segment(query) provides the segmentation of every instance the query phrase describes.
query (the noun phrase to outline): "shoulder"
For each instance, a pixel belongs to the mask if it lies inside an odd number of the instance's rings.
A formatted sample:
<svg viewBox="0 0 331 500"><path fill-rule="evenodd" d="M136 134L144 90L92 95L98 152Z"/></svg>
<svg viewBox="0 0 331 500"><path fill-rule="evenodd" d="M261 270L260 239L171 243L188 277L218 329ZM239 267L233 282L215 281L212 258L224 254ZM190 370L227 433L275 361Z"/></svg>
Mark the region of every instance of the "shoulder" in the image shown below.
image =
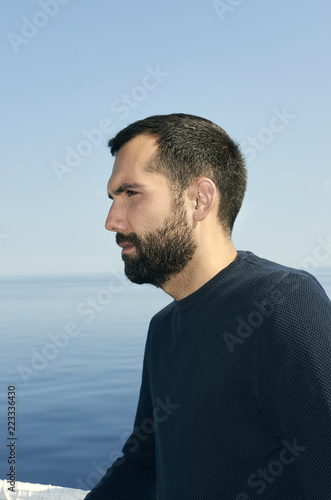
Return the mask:
<svg viewBox="0 0 331 500"><path fill-rule="evenodd" d="M241 287L237 287L237 293L232 293L232 301L238 301L245 305L247 318L256 309L263 315L263 324L260 329L259 341L264 347L265 351L274 352L278 347L282 350L290 347L301 350L314 344L320 346L330 342L331 308L330 300L322 287L316 278L308 272L292 268L260 258L249 252L243 252L241 267Z"/></svg>
<svg viewBox="0 0 331 500"><path fill-rule="evenodd" d="M264 302L269 314L266 326L260 338L262 349L267 359L271 356L277 357L277 352L280 357L278 361L282 363L283 359L299 359L303 354L307 359L313 357L317 360L327 352L331 356L331 302L323 288L315 277L306 272L288 268L284 274L278 278L265 296Z"/></svg>
<svg viewBox="0 0 331 500"><path fill-rule="evenodd" d="M243 254L241 270L244 277L243 280L246 284L243 288L249 290L260 290L260 293L266 296L274 296L280 299L293 301L297 299L306 297L319 299L331 303L323 288L315 277L308 272L290 267L265 259L259 257L250 252L240 252ZM280 304L282 300L277 300Z"/></svg>

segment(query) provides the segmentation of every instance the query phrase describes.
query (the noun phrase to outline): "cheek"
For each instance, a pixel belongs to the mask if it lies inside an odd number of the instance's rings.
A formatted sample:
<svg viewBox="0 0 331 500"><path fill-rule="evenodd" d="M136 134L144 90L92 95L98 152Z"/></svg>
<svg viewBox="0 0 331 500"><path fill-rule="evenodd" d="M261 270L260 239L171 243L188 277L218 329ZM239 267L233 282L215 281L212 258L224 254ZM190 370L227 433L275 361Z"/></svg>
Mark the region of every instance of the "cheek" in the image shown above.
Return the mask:
<svg viewBox="0 0 331 500"><path fill-rule="evenodd" d="M165 209L159 205L155 204L153 205L145 203L137 204L132 208L130 219L130 223L133 228L140 232L148 231L148 232L161 226L169 215L169 213L166 213Z"/></svg>

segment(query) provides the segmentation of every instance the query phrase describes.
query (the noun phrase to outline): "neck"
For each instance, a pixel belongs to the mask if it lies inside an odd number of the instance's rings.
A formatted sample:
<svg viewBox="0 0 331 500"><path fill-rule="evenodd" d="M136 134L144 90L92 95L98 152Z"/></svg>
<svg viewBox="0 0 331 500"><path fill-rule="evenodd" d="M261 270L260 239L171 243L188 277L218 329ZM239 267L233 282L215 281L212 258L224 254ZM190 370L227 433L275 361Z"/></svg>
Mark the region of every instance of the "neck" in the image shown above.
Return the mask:
<svg viewBox="0 0 331 500"><path fill-rule="evenodd" d="M237 258L237 252L230 239L216 238L213 241L199 246L193 258L183 271L166 282L162 289L176 300L180 300L186 297L196 291Z"/></svg>

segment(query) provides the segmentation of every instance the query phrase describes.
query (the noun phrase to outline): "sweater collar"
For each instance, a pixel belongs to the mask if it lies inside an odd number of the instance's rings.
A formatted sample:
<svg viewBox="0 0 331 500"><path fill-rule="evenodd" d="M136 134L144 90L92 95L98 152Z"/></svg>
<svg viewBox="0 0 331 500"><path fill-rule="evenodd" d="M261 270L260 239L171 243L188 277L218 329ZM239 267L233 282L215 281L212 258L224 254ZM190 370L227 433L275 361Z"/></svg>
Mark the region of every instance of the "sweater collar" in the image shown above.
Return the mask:
<svg viewBox="0 0 331 500"><path fill-rule="evenodd" d="M226 280L228 276L231 276L236 269L241 266L242 261L246 259L251 252L243 251L239 250L236 259L223 269L207 282L197 290L191 294L184 298L180 300L174 301L176 307L179 311L183 311L190 308L198 302L204 297L211 291L215 288L215 286L221 282L226 286Z"/></svg>

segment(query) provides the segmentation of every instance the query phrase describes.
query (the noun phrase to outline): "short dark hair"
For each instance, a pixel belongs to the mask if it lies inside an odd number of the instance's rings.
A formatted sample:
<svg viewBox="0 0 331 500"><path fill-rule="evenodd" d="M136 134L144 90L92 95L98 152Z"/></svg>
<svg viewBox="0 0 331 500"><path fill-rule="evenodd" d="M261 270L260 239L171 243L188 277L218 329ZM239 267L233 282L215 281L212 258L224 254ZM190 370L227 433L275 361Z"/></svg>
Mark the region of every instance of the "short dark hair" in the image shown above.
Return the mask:
<svg viewBox="0 0 331 500"><path fill-rule="evenodd" d="M220 194L218 217L225 231L231 234L234 222L242 204L246 187L247 175L244 160L238 146L223 129L212 122L204 118L187 114L170 114L168 115L156 115L134 122L118 132L116 136L110 140L108 144L114 157L124 144L139 135L145 134L155 136L158 149L148 170L164 174L181 194L195 179L204 176L210 178L215 184Z"/></svg>

